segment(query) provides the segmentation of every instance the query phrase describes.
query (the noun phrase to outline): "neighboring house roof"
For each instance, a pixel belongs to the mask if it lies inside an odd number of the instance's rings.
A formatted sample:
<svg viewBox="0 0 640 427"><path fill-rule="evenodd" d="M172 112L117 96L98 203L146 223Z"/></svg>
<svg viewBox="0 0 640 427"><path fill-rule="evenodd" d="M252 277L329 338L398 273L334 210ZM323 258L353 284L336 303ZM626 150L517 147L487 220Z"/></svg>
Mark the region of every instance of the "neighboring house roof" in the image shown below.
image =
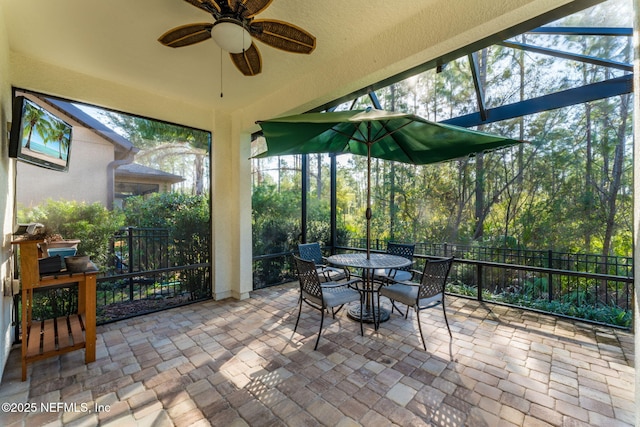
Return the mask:
<svg viewBox="0 0 640 427"><path fill-rule="evenodd" d="M152 179L155 181L170 183L176 183L184 181L183 177L138 164L134 163L120 166L115 171L115 176L117 180L134 179L138 180L143 179Z"/></svg>
<svg viewBox="0 0 640 427"><path fill-rule="evenodd" d="M120 135L104 124L75 105L61 100L47 97L44 100L53 107L82 124L110 142L114 145L116 151L127 155L130 153L135 154L141 150L136 147L126 138ZM184 181L183 177L138 164L133 163L129 164L121 165L115 169L115 176L116 180L123 180L152 181L172 184Z"/></svg>
<svg viewBox="0 0 640 427"><path fill-rule="evenodd" d="M128 139L118 134L98 120L85 112L73 104L58 99L48 98L43 99L52 106L59 110L66 115L81 123L81 124L97 133L97 134L111 142L114 146L117 152L122 152L135 154L139 152L139 148L135 147Z"/></svg>

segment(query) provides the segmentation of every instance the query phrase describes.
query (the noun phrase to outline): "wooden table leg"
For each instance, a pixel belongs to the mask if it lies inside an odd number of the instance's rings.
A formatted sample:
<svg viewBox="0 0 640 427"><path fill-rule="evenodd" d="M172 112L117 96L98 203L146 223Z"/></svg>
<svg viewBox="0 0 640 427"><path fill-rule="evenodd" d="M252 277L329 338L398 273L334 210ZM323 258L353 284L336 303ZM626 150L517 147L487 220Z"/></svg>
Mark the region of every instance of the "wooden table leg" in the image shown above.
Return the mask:
<svg viewBox="0 0 640 427"><path fill-rule="evenodd" d="M31 293L24 284L23 286L21 297L21 343L22 381L26 381L27 371L27 361L28 323L28 317L31 307L30 295Z"/></svg>
<svg viewBox="0 0 640 427"><path fill-rule="evenodd" d="M84 304L85 322L85 362L87 363L94 362L96 358L96 274L89 274L85 276L84 287L84 296L83 300Z"/></svg>

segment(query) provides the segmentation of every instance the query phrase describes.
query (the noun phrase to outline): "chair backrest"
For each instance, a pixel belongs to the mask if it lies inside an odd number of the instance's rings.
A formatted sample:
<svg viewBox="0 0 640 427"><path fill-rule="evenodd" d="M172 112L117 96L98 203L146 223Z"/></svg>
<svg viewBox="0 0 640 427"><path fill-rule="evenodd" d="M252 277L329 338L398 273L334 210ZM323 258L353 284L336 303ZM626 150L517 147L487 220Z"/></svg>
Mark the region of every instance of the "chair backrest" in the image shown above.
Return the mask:
<svg viewBox="0 0 640 427"><path fill-rule="evenodd" d="M415 244L408 244L389 242L386 250L387 254L395 255L404 257L413 262L414 253L415 249ZM412 266L410 265L406 267L399 268L396 270L410 270Z"/></svg>
<svg viewBox="0 0 640 427"><path fill-rule="evenodd" d="M453 256L448 258L435 260L427 260L423 272L418 295L418 300L431 297L444 292L447 280L453 261Z"/></svg>
<svg viewBox="0 0 640 427"><path fill-rule="evenodd" d="M303 259L294 255L294 258L296 265L300 287L303 297L310 299L318 304L322 305L322 294L321 283L316 268L315 263L312 261Z"/></svg>
<svg viewBox="0 0 640 427"><path fill-rule="evenodd" d="M319 242L313 242L315 243L298 244L298 248L299 256L301 259L315 262L317 264L323 264L321 248Z"/></svg>

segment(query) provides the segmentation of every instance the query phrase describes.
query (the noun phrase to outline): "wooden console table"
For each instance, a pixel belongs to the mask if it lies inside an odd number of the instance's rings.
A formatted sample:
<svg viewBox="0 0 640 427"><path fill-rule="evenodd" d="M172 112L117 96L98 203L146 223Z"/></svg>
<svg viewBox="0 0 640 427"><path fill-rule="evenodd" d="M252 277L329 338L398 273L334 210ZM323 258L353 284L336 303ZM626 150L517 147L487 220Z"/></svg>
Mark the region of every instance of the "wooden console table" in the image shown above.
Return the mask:
<svg viewBox="0 0 640 427"><path fill-rule="evenodd" d="M38 240L24 240L11 242L20 248L20 271L21 287L22 381L26 380L27 364L39 360L84 348L85 352L85 363L95 362L96 342L96 279L97 271L78 273L68 273L64 271L41 277L39 272L38 253ZM73 283L78 283L78 314L39 321L32 321L33 290Z"/></svg>

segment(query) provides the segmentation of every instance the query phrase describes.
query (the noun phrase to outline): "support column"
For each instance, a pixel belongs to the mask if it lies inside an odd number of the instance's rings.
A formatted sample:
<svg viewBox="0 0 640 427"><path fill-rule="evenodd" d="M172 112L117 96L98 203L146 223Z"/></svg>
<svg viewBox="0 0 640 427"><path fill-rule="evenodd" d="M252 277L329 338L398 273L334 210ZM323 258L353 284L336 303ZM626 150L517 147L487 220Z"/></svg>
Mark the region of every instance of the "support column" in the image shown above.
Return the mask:
<svg viewBox="0 0 640 427"><path fill-rule="evenodd" d="M216 112L214 118L212 150L212 256L213 272L212 292L214 299L219 300L227 298L244 299L249 297L249 293L252 289L251 203L250 168L250 136L243 134L233 126L232 116L222 112Z"/></svg>

